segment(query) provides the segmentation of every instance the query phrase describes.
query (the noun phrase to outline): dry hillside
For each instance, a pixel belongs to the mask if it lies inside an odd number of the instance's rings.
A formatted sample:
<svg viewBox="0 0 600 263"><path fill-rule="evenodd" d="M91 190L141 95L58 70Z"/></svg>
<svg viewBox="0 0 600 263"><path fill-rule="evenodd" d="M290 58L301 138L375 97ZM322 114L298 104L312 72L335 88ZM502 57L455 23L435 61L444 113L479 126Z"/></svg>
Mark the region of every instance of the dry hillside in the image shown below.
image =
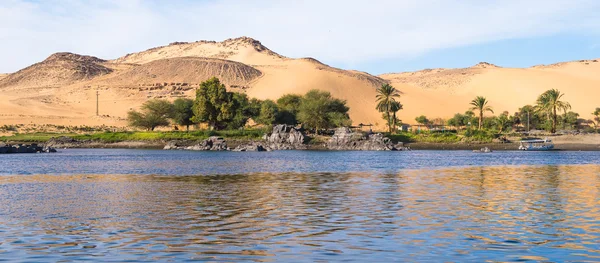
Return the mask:
<svg viewBox="0 0 600 263"><path fill-rule="evenodd" d="M220 59L193 57L182 57L178 58L173 58L156 60L143 64L135 66L101 82L99 84L110 86L135 86L164 83L200 83L212 77L216 76L224 83L229 86L247 86L252 81L260 77L262 73L258 70L250 66L237 62Z"/></svg>
<svg viewBox="0 0 600 263"><path fill-rule="evenodd" d="M57 53L52 55L45 60L11 74L0 80L0 88L13 87L21 88L26 87L53 87L62 86L84 80L88 80L95 77L111 73L112 69L108 68L103 65L106 61L90 56L85 56L69 53Z"/></svg>
<svg viewBox="0 0 600 263"><path fill-rule="evenodd" d="M431 118L438 117L447 118L458 112L465 112L469 107L469 102L476 96L486 96L497 114L503 111L515 112L518 108L527 104L534 104L537 96L546 90L554 88L558 89L565 94L563 99L571 103L574 111L580 113L582 118L590 118L591 112L600 105L594 98L600 96L600 64L596 60L567 62L544 66L537 66L529 68L502 68L486 63L481 63L473 67L461 69L437 69L406 73L384 74L379 76L389 81L404 92L402 99L405 109L401 112L400 116L410 123L414 122L414 117L423 114Z"/></svg>
<svg viewBox="0 0 600 263"><path fill-rule="evenodd" d="M125 125L123 120L128 110L139 107L143 102L151 98L162 98L193 97L195 85L213 76L219 77L230 89L262 99L275 99L287 93L303 94L312 89L328 90L335 96L346 100L351 109L351 117L355 123L367 123L382 124L380 114L374 110L375 89L387 81L363 72L343 70L331 67L311 58L293 59L282 56L268 49L258 41L247 37L242 37L221 42L203 41L188 43L179 42L132 54L110 61L72 54L56 54L44 61L10 75L1 83L6 83L0 97L7 102L0 106L0 120L9 123L35 122L48 123L90 124L109 123L113 125ZM96 92L99 92L100 114L111 116L95 117Z"/></svg>
<svg viewBox="0 0 600 263"><path fill-rule="evenodd" d="M470 100L478 95L487 96L496 112L517 110L521 106L534 103L537 95L550 88L558 88L566 94L564 98L573 105L573 109L587 118L594 108L600 106L594 98L600 96L600 64L595 60L569 62L523 69L503 68L487 63L481 63L469 68L459 69L430 69L414 72L384 74L379 76L374 76L364 72L340 69L331 67L311 58L294 59L282 56L272 51L253 38L241 37L220 42L202 41L188 43L178 42L106 61L98 58L67 53L58 53L41 62L4 77L0 76L0 124L35 123L74 125L126 125L125 118L127 110L138 108L142 103L151 98L174 99L178 97L192 97L197 84L213 76L219 77L231 90L247 93L251 97L275 99L287 93L303 94L312 89L328 90L336 97L347 100L354 123L371 123L383 128L384 123L379 112L375 110L375 89L385 83L391 83L404 93L401 100L405 107L398 116L408 123L413 123L416 116L424 114L431 118L452 116L455 112L463 112L468 109ZM100 117L95 116L97 97L99 101Z"/></svg>

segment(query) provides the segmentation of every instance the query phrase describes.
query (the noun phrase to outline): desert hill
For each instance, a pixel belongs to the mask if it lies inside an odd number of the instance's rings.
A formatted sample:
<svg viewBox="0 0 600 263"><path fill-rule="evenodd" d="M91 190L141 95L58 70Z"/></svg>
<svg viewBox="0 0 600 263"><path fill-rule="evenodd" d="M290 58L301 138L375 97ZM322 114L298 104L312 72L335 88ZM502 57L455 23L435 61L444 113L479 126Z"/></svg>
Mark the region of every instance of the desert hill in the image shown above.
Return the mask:
<svg viewBox="0 0 600 263"><path fill-rule="evenodd" d="M178 57L151 61L147 63L135 66L116 75L98 83L99 85L116 86L133 86L164 83L200 83L212 77L216 76L224 83L229 86L248 86L250 82L258 78L262 75L261 71L242 63L220 59L196 57Z"/></svg>
<svg viewBox="0 0 600 263"><path fill-rule="evenodd" d="M120 58L113 60L114 63L123 63L142 64L161 59L183 57L198 57L223 59L235 61L250 65L265 64L270 64L277 61L288 59L272 51L256 40L248 37L242 37L225 40L221 42L212 41L182 42L175 42L168 45L149 49L138 53L128 54Z"/></svg>
<svg viewBox="0 0 600 263"><path fill-rule="evenodd" d="M104 60L91 57L61 53L53 55L46 60L9 75L0 82L0 99L7 101L0 106L0 121L11 123L28 122L46 122L55 124L59 118L60 122L90 124L109 123L114 125L125 124L123 120L128 110L136 108L149 98L162 98L193 97L196 85L213 76L218 77L232 90L262 99L276 99L287 93L303 94L314 88L330 91L334 96L347 100L351 110L351 117L355 123L382 123L379 112L369 110L375 107L374 97L376 88L387 81L364 72L343 70L326 65L313 58L292 59L279 55L252 38L242 37L219 42L211 41L200 41L188 43L178 42L121 57L113 60ZM95 117L96 92L99 93L100 112L104 117Z"/></svg>
<svg viewBox="0 0 600 263"><path fill-rule="evenodd" d="M57 53L52 55L45 60L11 74L0 80L0 88L13 87L34 87L63 86L83 80L88 80L95 77L111 73L113 70L103 65L107 61L90 56L86 56L69 53Z"/></svg>
<svg viewBox="0 0 600 263"><path fill-rule="evenodd" d="M497 113L504 111L514 112L523 105L534 103L537 95L550 88L558 88L566 94L564 98L573 105L573 109L586 118L598 105L593 98L600 96L600 64L595 60L567 62L521 69L517 68L504 68L484 62L468 68L456 69L428 69L415 72L393 73L374 76L364 72L334 68L312 58L289 58L278 54L252 38L242 37L218 42L212 41L178 42L110 60L67 53L58 53L41 62L6 76L0 75L0 124L41 123L73 125L125 125L125 117L128 110L137 108L148 99L155 98L174 99L178 97L193 97L195 88L201 82L213 76L219 77L230 89L261 99L275 99L287 93L302 94L314 88L331 92L334 96L347 100L353 123L371 123L383 128L384 123L379 112L375 110L375 89L385 83L390 83L403 92L401 100L405 107L398 115L407 123L414 123L414 117L424 114L431 118L441 117L446 118L468 109L470 100L478 95L487 96ZM98 99L100 116L96 116L96 99Z"/></svg>
<svg viewBox="0 0 600 263"><path fill-rule="evenodd" d="M401 111L400 116L409 122L414 122L414 117L423 114L431 118L438 117L447 118L458 112L465 112L469 107L469 102L476 96L486 96L497 114L507 110L511 114L526 104L534 104L538 95L549 89L555 88L566 94L562 97L573 105L573 111L580 113L582 118L590 118L591 112L600 105L594 98L600 96L600 63L596 60L565 62L556 64L536 66L529 68L504 68L485 63L481 63L472 67L460 69L436 69L405 73L384 74L380 76L404 92L402 100L405 110Z"/></svg>

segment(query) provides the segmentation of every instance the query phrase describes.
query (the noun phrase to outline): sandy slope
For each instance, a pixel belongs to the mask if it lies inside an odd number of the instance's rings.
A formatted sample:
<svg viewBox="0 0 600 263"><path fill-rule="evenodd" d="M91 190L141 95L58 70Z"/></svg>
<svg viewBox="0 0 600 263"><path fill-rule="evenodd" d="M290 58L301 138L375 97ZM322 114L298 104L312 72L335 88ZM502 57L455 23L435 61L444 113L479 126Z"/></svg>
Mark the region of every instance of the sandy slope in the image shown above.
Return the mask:
<svg viewBox="0 0 600 263"><path fill-rule="evenodd" d="M67 53L50 56L47 60L0 79L0 124L41 123L68 125L126 125L124 118L128 110L137 108L146 100L152 98L174 99L178 97L192 97L198 83L212 76L217 76L234 91L242 92L261 99L275 99L286 93L302 94L313 88L330 91L334 96L347 100L354 123L371 123L382 127L384 123L375 108L375 88L388 81L404 92L401 100L405 107L398 116L408 123L413 123L416 116L424 114L431 118L438 117L446 118L468 109L470 100L477 95L487 96L496 112L508 111L512 113L520 106L534 103L537 95L550 88L558 88L566 94L564 98L573 104L573 109L586 117L598 106L596 99L600 92L600 63L593 61L570 62L524 69L501 68L491 64L483 63L464 69L437 69L414 72L386 74L375 76L361 72L336 69L323 64L314 59L292 59L277 54L252 38L237 38L221 42L203 41L188 43L177 43L132 54L110 61ZM96 116L96 92L99 93L100 116Z"/></svg>
<svg viewBox="0 0 600 263"><path fill-rule="evenodd" d="M284 57L268 49L254 39L246 38L237 38L220 42L202 41L190 43L176 43L125 56L111 61L104 61L99 64L113 71L109 74L101 74L91 79L83 79L72 83L59 83L60 89L49 85L41 85L37 87L28 83L45 83L54 81L64 74L30 74L27 83L12 82L4 83L5 87L0 93L0 98L10 102L0 106L0 120L11 123L28 122L56 123L60 121L76 124L96 124L105 121L124 125L123 119L127 111L138 107L149 98L159 98L174 99L178 97L192 97L197 84L213 76L219 77L230 89L262 99L276 99L286 93L304 94L311 89L329 90L335 96L347 100L351 110L351 117L355 123L381 123L380 114L374 110L375 88L386 82L382 79L363 72L341 70L327 66L314 59L292 59ZM95 117L97 89L100 94L100 115L108 115L112 117L99 118ZM22 91L26 86L27 92Z"/></svg>
<svg viewBox="0 0 600 263"><path fill-rule="evenodd" d="M406 119L409 123L414 122L414 117L423 114L431 118L437 117L450 118L454 113L467 111L470 100L477 96L486 96L496 112L508 111L512 114L520 107L527 104L534 104L538 95L549 89L555 88L566 94L562 98L571 103L574 111L580 113L582 118L591 118L591 112L600 105L596 99L600 94L600 63L592 61L562 63L546 66L539 66L525 69L490 67L484 68L476 67L464 69L441 69L425 72L386 74L379 76L389 81L405 93L402 98L405 110L400 113L400 117Z"/></svg>

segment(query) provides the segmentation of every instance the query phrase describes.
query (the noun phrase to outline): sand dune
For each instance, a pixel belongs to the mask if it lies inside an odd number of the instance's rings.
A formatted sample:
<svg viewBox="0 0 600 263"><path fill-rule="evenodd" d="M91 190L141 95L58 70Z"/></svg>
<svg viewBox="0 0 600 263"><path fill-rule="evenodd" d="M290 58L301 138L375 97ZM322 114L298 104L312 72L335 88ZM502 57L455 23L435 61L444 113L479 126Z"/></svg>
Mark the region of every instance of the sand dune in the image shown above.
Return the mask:
<svg viewBox="0 0 600 263"><path fill-rule="evenodd" d="M599 106L594 99L600 95L600 64L595 60L579 61L537 66L524 69L502 68L489 63L481 63L469 68L459 69L428 69L415 72L393 73L374 76L364 72L337 69L324 64L313 58L292 59L275 53L254 39L243 37L220 42L202 41L187 43L174 43L107 61L98 58L67 53L58 53L41 62L9 75L0 75L0 124L39 123L70 125L126 125L124 118L128 110L138 108L142 103L151 98L174 99L180 97L193 97L197 84L213 76L219 77L230 89L262 99L275 99L286 93L302 94L311 89L328 90L335 96L346 100L351 109L350 114L354 123L372 123L381 128L385 125L380 113L375 110L375 88L389 82L404 93L401 98L404 108L398 115L407 123L413 123L416 116L423 114L431 118L447 118L458 112L463 112L469 108L469 101L477 95L487 96L497 113L504 111L514 112L521 106L534 103L537 95L550 88L558 88L567 95L563 98L573 104L573 110L588 118L593 109ZM96 116L96 101L97 97L99 106L100 116Z"/></svg>
<svg viewBox="0 0 600 263"><path fill-rule="evenodd" d="M421 72L390 74L386 74L379 76L388 80L395 86L404 92L402 100L405 109L398 115L410 123L414 122L414 117L423 114L431 118L438 117L447 118L458 112L463 112L468 109L470 100L477 96L486 96L497 113L508 111L512 114L525 104L534 104L538 95L549 89L555 88L566 94L562 98L571 103L574 111L580 113L582 118L591 118L591 112L600 105L594 98L600 96L600 64L596 60L571 62L528 68L472 67L464 69L440 69Z"/></svg>

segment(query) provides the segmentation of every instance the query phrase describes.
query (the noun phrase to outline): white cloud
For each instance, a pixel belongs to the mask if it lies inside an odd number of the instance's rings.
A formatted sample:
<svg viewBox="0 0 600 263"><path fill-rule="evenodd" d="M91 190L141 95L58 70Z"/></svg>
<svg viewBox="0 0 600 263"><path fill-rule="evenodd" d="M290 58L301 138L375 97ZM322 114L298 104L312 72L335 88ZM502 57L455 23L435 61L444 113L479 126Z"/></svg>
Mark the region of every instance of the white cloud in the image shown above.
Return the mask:
<svg viewBox="0 0 600 263"><path fill-rule="evenodd" d="M383 58L409 58L434 50L508 39L543 36L561 33L576 33L597 34L600 27L600 1L592 0L454 0L374 0L370 1L338 0L300 0L278 1L214 0L195 1L189 0L166 1L118 0L93 1L89 0L55 0L41 1L5 0L0 3L0 72L10 72L42 60L53 52L64 51L94 55L104 58L115 58L125 54L176 41L221 40L232 37L247 36L256 38L275 51L287 56L296 57L312 56L328 62L354 65Z"/></svg>

